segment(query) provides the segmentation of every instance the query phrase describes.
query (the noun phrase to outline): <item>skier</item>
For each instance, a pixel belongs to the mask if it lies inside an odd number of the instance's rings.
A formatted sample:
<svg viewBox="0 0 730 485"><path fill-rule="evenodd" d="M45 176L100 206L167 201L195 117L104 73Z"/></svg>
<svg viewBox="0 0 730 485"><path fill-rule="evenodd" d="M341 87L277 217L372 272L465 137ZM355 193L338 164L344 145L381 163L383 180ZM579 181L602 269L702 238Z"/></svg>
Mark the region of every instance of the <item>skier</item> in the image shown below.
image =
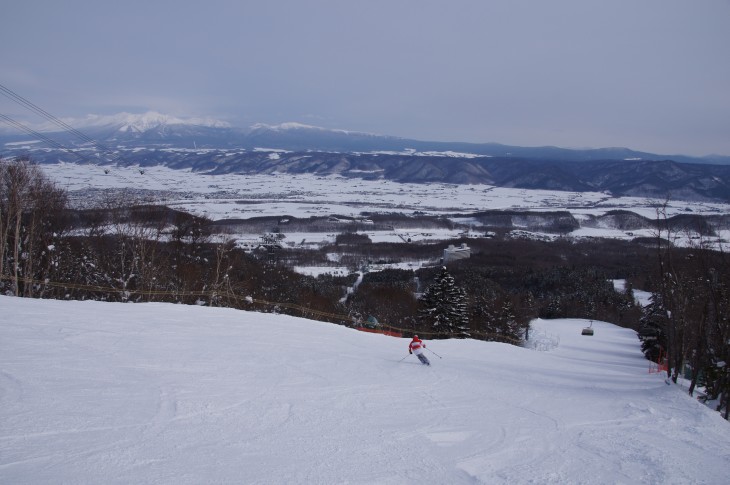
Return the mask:
<svg viewBox="0 0 730 485"><path fill-rule="evenodd" d="M415 354L423 365L430 365L430 363L426 356L423 353L423 349L426 347L422 340L421 341L416 334L413 338L409 345L409 354Z"/></svg>

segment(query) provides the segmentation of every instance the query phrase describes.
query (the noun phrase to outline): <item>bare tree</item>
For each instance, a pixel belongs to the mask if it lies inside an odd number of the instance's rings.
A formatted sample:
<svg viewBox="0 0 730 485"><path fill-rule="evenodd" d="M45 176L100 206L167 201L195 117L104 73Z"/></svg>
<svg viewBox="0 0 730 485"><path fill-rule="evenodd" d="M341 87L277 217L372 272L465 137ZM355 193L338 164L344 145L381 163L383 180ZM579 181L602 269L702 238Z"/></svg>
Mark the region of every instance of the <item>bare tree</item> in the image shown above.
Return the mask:
<svg viewBox="0 0 730 485"><path fill-rule="evenodd" d="M654 300L661 302L661 312L657 329L666 344L665 350L668 362L668 374L675 383L687 368L690 373L689 395L693 395L698 385L704 386L706 393L704 400L718 400L717 411L724 411L726 420L729 412L730 390L729 362L730 358L730 318L727 313L730 307L730 274L725 253L712 246L707 238L713 235L704 228L693 230L684 227L686 248L679 248L670 243L678 238L667 221L665 204L658 212L659 237L657 243L659 278L658 293Z"/></svg>
<svg viewBox="0 0 730 485"><path fill-rule="evenodd" d="M38 166L34 164L26 157L9 161L0 160L0 276L10 280L9 292L18 296L34 296L35 280L41 279L48 273L51 260L49 253L53 248L53 240L57 237L63 224L62 212L66 205L66 193L48 180Z"/></svg>
<svg viewBox="0 0 730 485"><path fill-rule="evenodd" d="M229 272L232 268L230 261L230 254L235 247L235 243L232 239L227 241L215 244L214 264L213 273L210 277L210 285L211 297L209 303L210 307L216 304L224 304L231 307L232 299L234 295L231 285Z"/></svg>

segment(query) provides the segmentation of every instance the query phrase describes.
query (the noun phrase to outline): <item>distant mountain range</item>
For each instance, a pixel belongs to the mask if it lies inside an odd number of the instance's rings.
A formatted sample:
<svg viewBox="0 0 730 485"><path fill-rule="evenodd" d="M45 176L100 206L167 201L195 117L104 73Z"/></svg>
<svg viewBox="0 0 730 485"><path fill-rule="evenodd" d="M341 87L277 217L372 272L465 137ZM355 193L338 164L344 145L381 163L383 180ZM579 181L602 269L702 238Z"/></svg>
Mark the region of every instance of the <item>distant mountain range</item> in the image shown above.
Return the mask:
<svg viewBox="0 0 730 485"><path fill-rule="evenodd" d="M418 183L439 182L466 184L480 183L511 187L579 191L606 191L616 195L629 195L681 199L730 201L730 156L693 157L678 155L668 156L635 151L626 148L570 149L554 147L520 147L491 143L433 142L341 130L333 130L295 123L275 125L257 124L245 129L211 119L182 119L155 113L132 115L124 113L112 116L90 116L82 120L63 120L97 142L91 143L68 131L51 131L57 124L30 129L69 149L49 149L43 141L31 133L0 133L0 156L9 157L27 154L41 163L54 163L60 160L100 164L163 165L178 169L187 168L212 173L299 173L338 174L349 177L376 178Z"/></svg>

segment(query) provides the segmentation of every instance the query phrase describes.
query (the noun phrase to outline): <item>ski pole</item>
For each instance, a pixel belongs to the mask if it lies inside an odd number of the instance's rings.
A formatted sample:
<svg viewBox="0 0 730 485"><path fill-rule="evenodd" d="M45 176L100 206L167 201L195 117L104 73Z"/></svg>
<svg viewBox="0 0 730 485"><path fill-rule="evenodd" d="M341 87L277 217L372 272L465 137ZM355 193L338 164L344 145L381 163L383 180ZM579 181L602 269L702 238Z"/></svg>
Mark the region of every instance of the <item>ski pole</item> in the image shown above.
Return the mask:
<svg viewBox="0 0 730 485"><path fill-rule="evenodd" d="M430 349L426 347L423 348L425 348L441 359L442 359L442 357Z"/></svg>
<svg viewBox="0 0 730 485"><path fill-rule="evenodd" d="M406 358L412 354L409 354L407 355L398 361L398 362L402 362Z"/></svg>

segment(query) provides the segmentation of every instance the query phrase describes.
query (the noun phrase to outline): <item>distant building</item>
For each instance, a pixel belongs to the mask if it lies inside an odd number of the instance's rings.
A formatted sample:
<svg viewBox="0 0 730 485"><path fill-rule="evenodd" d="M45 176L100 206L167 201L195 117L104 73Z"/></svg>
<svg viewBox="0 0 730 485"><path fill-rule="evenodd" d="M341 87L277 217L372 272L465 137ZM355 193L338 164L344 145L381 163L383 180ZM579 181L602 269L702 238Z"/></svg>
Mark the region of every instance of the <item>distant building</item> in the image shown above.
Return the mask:
<svg viewBox="0 0 730 485"><path fill-rule="evenodd" d="M469 258L471 254L471 250L466 243L462 243L458 248L453 245L449 245L446 249L443 250L443 263L448 265L448 263L456 260Z"/></svg>

